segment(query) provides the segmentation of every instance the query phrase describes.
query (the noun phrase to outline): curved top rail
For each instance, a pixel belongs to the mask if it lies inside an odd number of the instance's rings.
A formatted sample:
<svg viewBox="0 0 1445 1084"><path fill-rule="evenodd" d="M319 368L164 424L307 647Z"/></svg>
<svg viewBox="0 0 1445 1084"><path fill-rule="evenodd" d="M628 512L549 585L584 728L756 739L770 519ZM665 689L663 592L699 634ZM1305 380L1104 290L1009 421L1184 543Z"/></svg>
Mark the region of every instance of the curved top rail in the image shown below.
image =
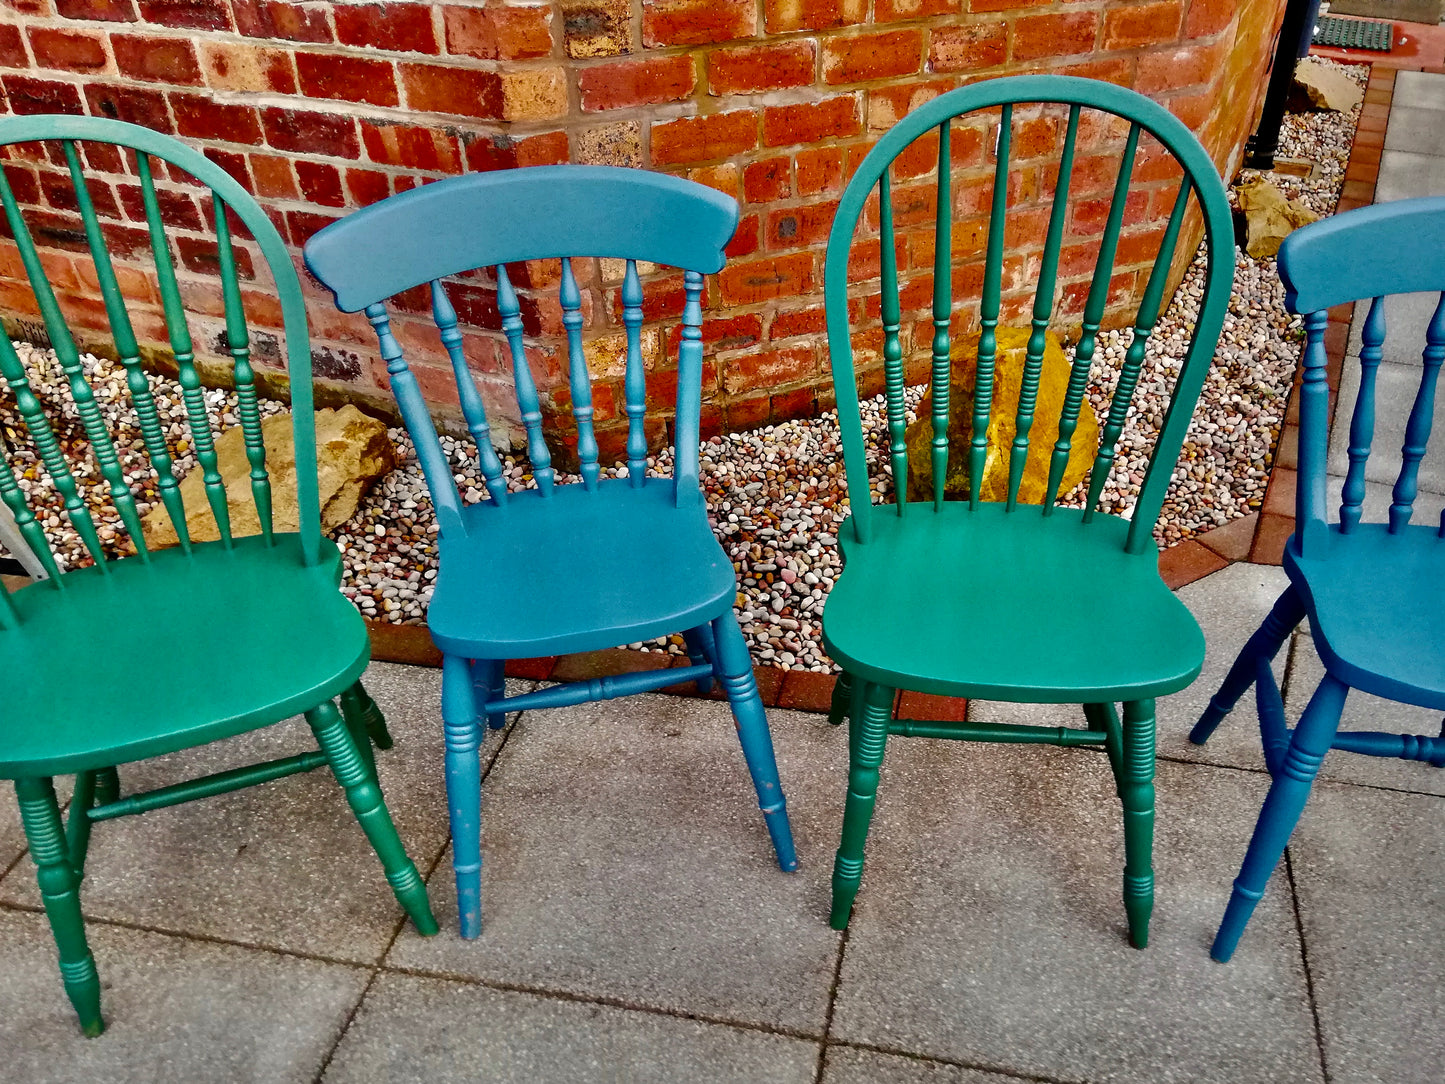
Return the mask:
<svg viewBox="0 0 1445 1084"><path fill-rule="evenodd" d="M557 165L452 177L414 189L363 209L321 231L305 245L304 259L311 272L334 292L339 309L354 312L418 284L481 267L526 260L578 255L638 259L705 273L716 273L724 264L723 250L736 228L740 212L733 198L689 180L642 170L610 166ZM377 237L386 238L387 251L377 253Z"/></svg>
<svg viewBox="0 0 1445 1084"><path fill-rule="evenodd" d="M1387 202L1359 208L1304 226L1285 238L1278 255L1279 272L1287 290L1286 305L1294 313L1316 312L1341 303L1397 293L1445 291L1445 195Z"/></svg>

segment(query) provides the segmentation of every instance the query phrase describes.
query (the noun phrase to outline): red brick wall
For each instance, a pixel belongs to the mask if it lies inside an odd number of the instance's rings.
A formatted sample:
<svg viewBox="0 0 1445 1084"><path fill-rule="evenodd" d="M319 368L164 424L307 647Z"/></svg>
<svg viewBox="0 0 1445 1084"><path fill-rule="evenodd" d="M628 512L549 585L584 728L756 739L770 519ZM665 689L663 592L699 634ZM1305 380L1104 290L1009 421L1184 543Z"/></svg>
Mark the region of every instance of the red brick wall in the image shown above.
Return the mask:
<svg viewBox="0 0 1445 1084"><path fill-rule="evenodd" d="M594 0L353 3L258 0L10 0L0 12L0 81L6 111L113 115L175 134L203 150L255 193L294 247L346 211L443 175L565 161L620 164L675 172L724 190L744 204L727 270L708 281L706 427L737 429L814 410L827 385L821 292L823 248L839 191L874 140L910 109L965 82L1020 71L1062 71L1131 85L1163 102L1199 132L1223 169L1233 170L1256 113L1283 0ZM311 303L318 377L338 388L375 395L386 383L366 322L337 314L319 289ZM1039 239L1048 171L1026 160L1055 148L1058 119L1041 113L1020 140L1018 238L1025 250ZM69 213L53 162L12 155L6 169L18 194L62 225ZM455 401L435 338L403 311L397 324L425 390L442 405ZM61 250L49 256L66 307L80 328L104 324L88 270ZM593 336L604 356L618 344L615 268L584 268ZM527 301L541 383L556 384L562 373L556 303L541 292ZM206 256L180 244L187 297L205 322L220 316ZM504 366L493 337L470 333L471 361L494 405L503 401ZM138 216L132 178L97 174L98 202L133 230ZM0 246L0 314L31 312L12 246ZM163 342L152 284L140 264L126 279L142 313L141 333ZM1129 229L1141 241L1157 235L1167 208L1161 194L1146 194ZM956 138L955 158L987 177L985 128ZM669 341L656 333L647 339L657 392L667 392ZM598 360L600 421L620 395L618 368ZM676 276L664 274L650 314L666 318L680 309ZM900 268L928 267L932 233L908 240ZM462 317L491 307L487 282L460 288ZM274 311L261 284L247 291L254 323L264 329ZM171 195L177 225L198 223L193 191ZM1139 273L1125 262L1113 300L1123 305L1139 287ZM522 276L522 286L546 287L555 274L540 265ZM1074 236L1098 231L1084 209L1070 226ZM920 178L931 168L925 152L910 168ZM1027 260L1015 262L1019 288L1027 286ZM869 264L866 239L858 251L861 271Z"/></svg>

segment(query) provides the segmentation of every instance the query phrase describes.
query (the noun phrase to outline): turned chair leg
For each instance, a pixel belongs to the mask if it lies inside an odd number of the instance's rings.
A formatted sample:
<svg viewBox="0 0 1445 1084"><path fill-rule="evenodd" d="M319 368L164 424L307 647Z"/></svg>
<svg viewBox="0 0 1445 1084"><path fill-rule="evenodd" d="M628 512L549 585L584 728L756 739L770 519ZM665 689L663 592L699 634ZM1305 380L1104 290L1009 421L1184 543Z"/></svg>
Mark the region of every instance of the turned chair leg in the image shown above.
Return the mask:
<svg viewBox="0 0 1445 1084"><path fill-rule="evenodd" d="M458 656L446 655L443 662L442 711L445 739L445 776L461 937L475 939L481 931L480 763L479 759L480 735L478 712L474 695L472 672L467 660Z"/></svg>
<svg viewBox="0 0 1445 1084"><path fill-rule="evenodd" d="M839 725L851 714L854 685L852 676L845 670L838 675L833 689L828 717L828 722L833 725Z"/></svg>
<svg viewBox="0 0 1445 1084"><path fill-rule="evenodd" d="M1322 759L1332 746L1348 692L1348 686L1327 673L1317 688L1292 734L1288 749L1273 778L1210 954L1219 963L1230 959L1304 808Z"/></svg>
<svg viewBox="0 0 1445 1084"><path fill-rule="evenodd" d="M1224 681L1189 734L1189 740L1195 744L1204 744L1246 691L1251 687L1256 679L1258 660L1263 659L1273 660L1292 630L1304 619L1306 609L1292 585L1282 593L1261 625L1250 638L1231 667Z"/></svg>
<svg viewBox="0 0 1445 1084"><path fill-rule="evenodd" d="M841 840L836 856L832 881L832 901L830 924L834 929L846 929L853 905L861 884L865 844L874 809L880 769L887 740L895 689L869 682L859 682L858 693L862 708L850 717L850 771Z"/></svg>
<svg viewBox="0 0 1445 1084"><path fill-rule="evenodd" d="M365 719L365 710L358 692L359 684L344 691L339 698L341 714L345 724L368 771L375 773L376 767L371 737Z"/></svg>
<svg viewBox="0 0 1445 1084"><path fill-rule="evenodd" d="M797 859L765 711L757 687L749 652L733 612L730 608L712 622L716 653L715 670L729 700L743 752L780 868L787 872L797 869Z"/></svg>
<svg viewBox="0 0 1445 1084"><path fill-rule="evenodd" d="M1152 865L1152 849L1155 814L1155 703L1151 699L1125 703L1117 784L1124 812L1126 862L1123 880L1123 895L1131 945L1140 949L1147 947L1149 926L1154 900L1154 875Z"/></svg>
<svg viewBox="0 0 1445 1084"><path fill-rule="evenodd" d="M695 665L715 664L715 644L710 625L706 625L684 631L683 636L691 663ZM713 685L712 676L705 676L696 681L696 688L699 694L706 695L711 692Z"/></svg>
<svg viewBox="0 0 1445 1084"><path fill-rule="evenodd" d="M343 711L345 708L347 695L353 696L359 709L360 716L364 724L366 734L377 749L388 750L393 747L393 740L386 725L384 715L359 680L342 698Z"/></svg>
<svg viewBox="0 0 1445 1084"><path fill-rule="evenodd" d="M335 777L344 790L351 808L382 864L386 877L397 899L421 935L432 936L439 930L429 904L425 886L414 864L404 850L384 801L374 770L360 751L358 742L332 702L327 701L305 713L320 748L325 754Z"/></svg>
<svg viewBox="0 0 1445 1084"><path fill-rule="evenodd" d="M486 703L505 698L505 660L479 660L471 662L473 693L475 700L475 710L478 715L483 714ZM502 729L506 724L506 712L501 711L486 714L486 723L489 729Z"/></svg>
<svg viewBox="0 0 1445 1084"><path fill-rule="evenodd" d="M68 848L52 778L18 778L15 783L22 821L32 858L37 868L37 878L45 910L58 950L60 970L64 987L79 1019L83 1033L88 1037L98 1036L105 1029L100 1007L100 985L94 961L87 942L78 895L80 878Z"/></svg>

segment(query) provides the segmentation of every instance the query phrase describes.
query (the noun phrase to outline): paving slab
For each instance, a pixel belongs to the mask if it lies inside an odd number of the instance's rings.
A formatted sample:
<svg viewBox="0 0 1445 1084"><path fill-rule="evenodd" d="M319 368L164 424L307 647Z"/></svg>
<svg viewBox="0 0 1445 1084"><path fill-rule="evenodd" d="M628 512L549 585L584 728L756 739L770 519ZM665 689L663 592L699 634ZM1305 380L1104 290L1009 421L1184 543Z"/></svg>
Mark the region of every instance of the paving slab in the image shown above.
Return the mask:
<svg viewBox="0 0 1445 1084"><path fill-rule="evenodd" d="M1445 796L1445 770L1420 762L1370 756L1337 750L1328 753L1321 766L1320 778ZM1340 730L1369 730L1405 733L1435 737L1442 732L1442 712L1399 703L1353 690L1347 696ZM1324 675L1324 668L1314 648L1312 636L1304 635L1297 640L1285 702L1287 720L1293 725L1302 715L1311 695Z"/></svg>
<svg viewBox="0 0 1445 1084"><path fill-rule="evenodd" d="M829 1046L821 1084L1017 1084L1019 1078L917 1057L881 1053L842 1046Z"/></svg>
<svg viewBox="0 0 1445 1084"><path fill-rule="evenodd" d="M475 942L458 938L449 854L430 882L443 934L426 940L404 931L386 958L387 965L589 997L617 999L636 1005L821 1036L840 937L827 926L832 851L837 847L846 782L847 734L818 715L776 710L769 713L799 854L800 872L779 871L747 776L728 705L701 699L645 695L575 708L525 712L483 787L483 933Z"/></svg>
<svg viewBox="0 0 1445 1084"><path fill-rule="evenodd" d="M1439 872L1445 864L1445 802L1438 797L1409 795L1322 782L1315 788L1292 840L1290 850L1330 1079L1353 1084L1439 1080L1445 1060L1445 1005L1439 994L1445 983L1445 887Z"/></svg>
<svg viewBox="0 0 1445 1084"><path fill-rule="evenodd" d="M1425 333L1440 298L1439 291L1388 295L1384 302L1386 335L1381 347L1381 360L1421 368L1423 364L1423 351L1426 345ZM1358 356L1362 346L1363 326L1371 306L1368 301L1356 305L1343 369L1358 368Z"/></svg>
<svg viewBox="0 0 1445 1084"><path fill-rule="evenodd" d="M780 1035L595 1004L545 998L443 980L383 973L369 992L322 1079L330 1084L424 1080L430 1084L559 1081L580 1084L626 1081L630 1084L752 1084L764 1081L780 1084L811 1084L817 1063L819 1044Z"/></svg>
<svg viewBox="0 0 1445 1084"><path fill-rule="evenodd" d="M1386 151L1403 151L1439 157L1445 154L1445 129L1437 109L1416 107L1394 99L1391 106L1384 144Z"/></svg>
<svg viewBox="0 0 1445 1084"><path fill-rule="evenodd" d="M1367 522L1388 522L1388 514L1393 498L1393 483L1373 482L1367 481L1365 494L1362 504L1362 521ZM1415 497L1410 523L1433 526L1438 528L1445 505L1445 494L1434 492L1421 488ZM1330 474L1327 478L1326 493L1326 512L1329 519L1337 521L1342 496L1344 477Z"/></svg>
<svg viewBox="0 0 1445 1084"><path fill-rule="evenodd" d="M1386 150L1381 153L1380 167L1375 187L1374 202L1379 203L1420 196L1445 195L1445 169L1439 156L1403 150Z"/></svg>
<svg viewBox="0 0 1445 1084"><path fill-rule="evenodd" d="M376 963L403 917L376 858L333 777L325 768L223 796L95 825L81 901L87 916L357 962ZM396 745L376 756L382 788L402 840L424 875L447 842L439 670L377 663L369 669L366 685L385 714ZM121 771L123 793L315 748L309 728L299 719L238 738L124 767ZM0 900L37 907L40 899L27 861L0 884ZM490 732L485 749L494 750L502 741L501 732Z"/></svg>
<svg viewBox="0 0 1445 1084"><path fill-rule="evenodd" d="M1445 75L1414 71L1400 71L1396 75L1391 102L1392 109L1404 107L1439 111L1445 109Z"/></svg>
<svg viewBox="0 0 1445 1084"><path fill-rule="evenodd" d="M109 1028L99 1039L83 1039L61 984L48 925L42 915L0 910L0 1041L6 1081L66 1084L82 1080L148 1084L158 1081L312 1082L366 987L367 970L242 948L95 924L88 931L103 986L102 1008Z"/></svg>
<svg viewBox="0 0 1445 1084"><path fill-rule="evenodd" d="M1370 454L1365 464L1365 479L1393 486L1401 468L1405 429L1421 382L1422 366L1383 362L1378 367L1375 384L1374 430ZM1327 473L1343 477L1348 472L1351 420L1360 389L1361 368L1355 364L1346 366L1341 379L1335 425L1331 435L1327 465ZM1417 481L1419 489L1445 494L1445 440L1437 439L1421 461ZM1445 433L1445 396L1436 396L1433 415L1433 433Z"/></svg>
<svg viewBox="0 0 1445 1084"><path fill-rule="evenodd" d="M1044 747L1014 748L916 740L889 742L864 877L842 966L831 1036L841 1041L901 1050L1025 1076L1090 1081L1313 1081L1322 1079L1288 884L1280 877L1259 907L1250 943L1226 969L1206 955L1268 780L1255 773L1165 762L1158 769L1158 820L1155 860L1160 889L1148 950L1128 947L1121 900L1122 819L1107 763L1101 756Z"/></svg>

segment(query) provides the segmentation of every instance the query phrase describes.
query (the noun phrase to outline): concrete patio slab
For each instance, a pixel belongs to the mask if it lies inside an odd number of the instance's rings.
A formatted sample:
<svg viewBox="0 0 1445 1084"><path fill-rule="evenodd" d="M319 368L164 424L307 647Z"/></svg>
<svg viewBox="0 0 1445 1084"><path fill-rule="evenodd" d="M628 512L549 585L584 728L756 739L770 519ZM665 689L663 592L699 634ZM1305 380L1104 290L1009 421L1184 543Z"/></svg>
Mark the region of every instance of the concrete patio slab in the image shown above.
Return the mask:
<svg viewBox="0 0 1445 1084"><path fill-rule="evenodd" d="M891 742L887 752L864 879L842 968L831 1035L839 1040L896 1049L1049 1080L1165 1081L1322 1081L1289 887L1281 878L1255 915L1254 938L1228 970L1206 956L1267 781L1260 775L1199 765L1159 764L1155 863L1160 886L1150 948L1141 952L1126 944L1121 896L1122 820L1108 765L1101 756L1043 747L1012 748L916 740Z"/></svg>
<svg viewBox="0 0 1445 1084"><path fill-rule="evenodd" d="M887 1054L835 1045L828 1048L822 1084L1017 1084L1018 1078L917 1057Z"/></svg>
<svg viewBox="0 0 1445 1084"><path fill-rule="evenodd" d="M1445 897L1440 872L1445 861L1445 800L1324 783L1316 787L1292 840L1290 851L1329 1072L1333 1081L1433 1081L1445 1063L1445 1009L1439 994L1445 983L1445 943L1440 936ZM1241 953L1255 931L1247 930Z"/></svg>
<svg viewBox="0 0 1445 1084"><path fill-rule="evenodd" d="M322 1079L328 1083L425 1080L430 1084L565 1081L569 1084L669 1084L683 1080L691 1084L811 1084L817 1066L819 1043L789 1037L601 1005L558 1000L428 978L383 973L370 991Z"/></svg>
<svg viewBox="0 0 1445 1084"><path fill-rule="evenodd" d="M0 1043L6 1080L31 1084L70 1084L84 1079L122 1084L153 1084L158 1081L208 1081L310 1084L367 986L367 970L231 946L95 924L88 931L103 985L102 1006L109 1028L99 1039L83 1039L61 984L49 929L42 915L0 910Z"/></svg>
<svg viewBox="0 0 1445 1084"><path fill-rule="evenodd" d="M1375 384L1374 430L1370 454L1365 465L1365 479L1393 486L1401 468L1405 430L1421 382L1422 366L1417 362L1413 365L1383 362L1378 367ZM1331 435L1327 465L1328 473L1342 477L1348 472L1351 422L1360 387L1361 370L1357 363L1345 367L1341 377L1335 426ZM1445 452L1438 443L1428 450L1419 467L1418 487L1435 493L1445 493ZM1434 404L1433 432L1445 432L1445 396L1437 396Z"/></svg>
<svg viewBox="0 0 1445 1084"><path fill-rule="evenodd" d="M403 917L376 858L329 771L323 770L219 797L96 825L81 900L87 916L361 963L378 961ZM367 686L386 716L396 746L377 755L378 771L390 811L410 854L425 876L447 842L447 818L442 778L443 744L440 721L440 671L376 663L368 670ZM123 792L145 789L244 764L315 748L304 721L294 721L202 748L130 765L121 770ZM27 860L0 883L0 901L39 906L32 868ZM495 752L503 732L491 732L485 749Z"/></svg>
<svg viewBox="0 0 1445 1084"><path fill-rule="evenodd" d="M1445 195L1445 171L1438 156L1402 150L1385 150L1381 155L1379 172L1375 187L1374 202L1379 203L1420 196Z"/></svg>
<svg viewBox="0 0 1445 1084"><path fill-rule="evenodd" d="M1397 99L1392 102L1384 144L1386 151L1405 151L1434 156L1445 156L1445 129L1437 109L1415 107Z"/></svg>
<svg viewBox="0 0 1445 1084"><path fill-rule="evenodd" d="M1384 303L1386 336L1381 348L1382 360L1421 369L1422 354L1426 344L1425 332L1440 298L1439 292L1388 295ZM1345 370L1358 367L1358 356L1362 345L1363 325L1370 308L1368 303L1356 304L1344 366ZM1348 418L1348 414L1340 414L1340 418Z"/></svg>
<svg viewBox="0 0 1445 1084"><path fill-rule="evenodd" d="M1445 109L1445 77L1438 74L1415 71L1401 71L1396 75L1393 89L1392 108L1405 107L1440 111Z"/></svg>
<svg viewBox="0 0 1445 1084"><path fill-rule="evenodd" d="M525 713L484 784L483 934L476 942L458 938L449 855L430 882L443 934L428 940L404 932L386 958L387 965L586 996L821 1036L840 937L827 926L831 857L837 842L846 783L847 735L817 715L775 710L769 713L799 852L800 872L783 874L775 862L726 704L705 700L648 695L577 708Z"/></svg>

